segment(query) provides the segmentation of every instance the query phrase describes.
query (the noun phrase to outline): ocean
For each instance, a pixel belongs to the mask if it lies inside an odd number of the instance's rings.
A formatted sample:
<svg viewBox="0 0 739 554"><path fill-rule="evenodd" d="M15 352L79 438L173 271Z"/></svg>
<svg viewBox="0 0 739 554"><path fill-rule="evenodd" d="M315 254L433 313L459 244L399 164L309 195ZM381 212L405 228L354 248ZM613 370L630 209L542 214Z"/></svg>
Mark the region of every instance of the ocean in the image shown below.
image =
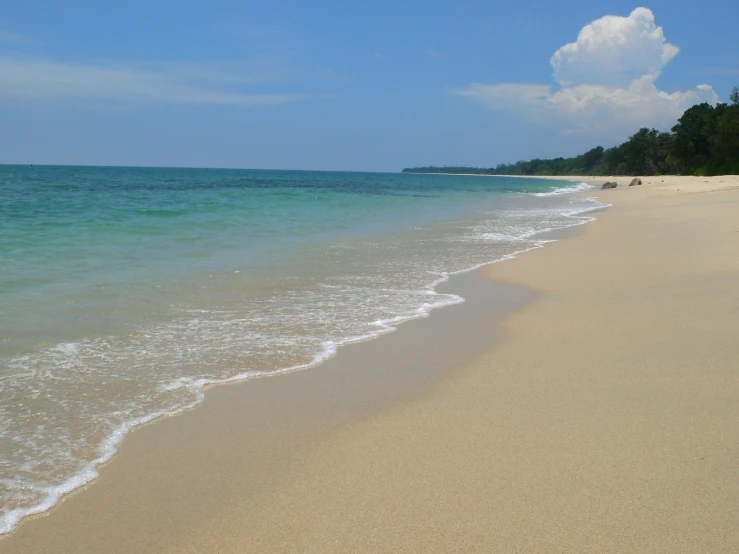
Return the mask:
<svg viewBox="0 0 739 554"><path fill-rule="evenodd" d="M334 354L340 346L388 333L405 320L426 316L430 310L463 301L459 296L437 293L434 286L451 276L546 244L543 232L585 223L602 204L581 194L589 185L563 181L500 177L295 171L92 167L0 166L0 533L10 532L24 516L48 510L65 494L97 477L97 466L109 459L129 429L158 417L179 412L200 403L206 385L309 369Z"/></svg>

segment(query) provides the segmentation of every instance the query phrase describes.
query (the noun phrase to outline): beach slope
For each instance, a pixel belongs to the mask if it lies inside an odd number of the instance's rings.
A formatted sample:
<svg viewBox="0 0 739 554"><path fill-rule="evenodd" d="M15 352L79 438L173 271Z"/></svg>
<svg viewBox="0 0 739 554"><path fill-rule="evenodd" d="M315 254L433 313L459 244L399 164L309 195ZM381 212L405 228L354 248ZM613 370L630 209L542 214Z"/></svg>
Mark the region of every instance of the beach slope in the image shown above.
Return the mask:
<svg viewBox="0 0 739 554"><path fill-rule="evenodd" d="M739 550L739 206L738 178L665 180L599 194L615 207L584 228L582 235L488 268L488 277L525 285L544 295L506 321L504 342L442 381L423 397L336 432L303 452L278 489L267 491L251 508L234 515L247 525L241 534L222 539L224 546L245 551L378 552L735 552Z"/></svg>
<svg viewBox="0 0 739 554"><path fill-rule="evenodd" d="M192 458L165 441L167 466L157 470L166 494L157 501L147 497L147 518L138 528L114 529L76 522L87 538L53 528L56 513L25 524L0 542L0 552L130 551L133 545L177 552L739 552L739 177L707 179L658 178L638 187L623 187L597 193L601 200L614 205L575 236L483 269L488 278L536 290L534 299L503 320L502 338L414 394L380 406L341 425L327 425L308 440L294 440L293 426L286 427L287 452L276 465L262 452L263 470L244 459L244 479L268 474L246 498L231 494L237 473L227 470L229 424L223 425L209 475L200 494L205 505L215 496L223 508L216 514L203 512L199 524L182 527L177 492L193 478ZM135 486L137 474L153 469L136 463L110 466L110 479ZM72 506L94 513L83 492L59 506L67 521L75 522ZM434 364L420 347L409 353L419 366ZM110 500L104 509L136 510ZM170 421L198 418L198 410ZM140 434L156 436L157 424ZM97 486L104 491L106 471Z"/></svg>

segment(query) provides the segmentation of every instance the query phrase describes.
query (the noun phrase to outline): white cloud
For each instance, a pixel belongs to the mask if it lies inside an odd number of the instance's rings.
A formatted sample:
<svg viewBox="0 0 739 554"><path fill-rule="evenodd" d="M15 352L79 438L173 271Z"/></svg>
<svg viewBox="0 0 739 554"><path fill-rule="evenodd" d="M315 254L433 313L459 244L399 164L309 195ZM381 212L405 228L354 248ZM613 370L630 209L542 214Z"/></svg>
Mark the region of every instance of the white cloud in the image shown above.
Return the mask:
<svg viewBox="0 0 739 554"><path fill-rule="evenodd" d="M236 90L234 85L240 85L268 80L262 75L249 73L250 65L245 63L209 64L181 64L136 66L132 65L70 63L38 58L0 56L0 99L45 100L64 100L75 99L120 102L164 102L188 104L208 104L241 106L276 105L302 100L312 96L304 94L276 93L252 93Z"/></svg>
<svg viewBox="0 0 739 554"><path fill-rule="evenodd" d="M586 25L580 32L576 42L565 45L555 52L550 61L553 68L555 80L562 85L595 84L607 84L617 86L628 86L633 79L659 71L678 54L680 48L667 42L662 28L656 26L653 13L648 8L636 8L628 17L606 16Z"/></svg>
<svg viewBox="0 0 739 554"><path fill-rule="evenodd" d="M687 107L702 102L716 103L718 97L710 85L700 85L693 89L669 93L658 89L655 83L665 65L678 54L679 48L667 42L662 28L656 26L653 13L648 8L637 8L628 17L606 16L586 25L580 32L576 41L562 46L551 58L554 79L560 85L555 91L551 85L505 83L501 84L475 84L455 92L475 100L491 108L517 111L537 120L563 120L581 132L629 129L639 126L670 127Z"/></svg>

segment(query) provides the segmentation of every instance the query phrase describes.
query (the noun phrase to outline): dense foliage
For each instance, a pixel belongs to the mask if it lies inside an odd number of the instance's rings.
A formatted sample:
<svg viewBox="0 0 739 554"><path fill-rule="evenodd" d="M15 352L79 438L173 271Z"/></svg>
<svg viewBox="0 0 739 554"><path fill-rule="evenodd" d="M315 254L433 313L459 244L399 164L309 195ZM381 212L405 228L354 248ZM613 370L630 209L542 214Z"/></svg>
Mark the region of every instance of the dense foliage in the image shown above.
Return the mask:
<svg viewBox="0 0 739 554"><path fill-rule="evenodd" d="M670 132L662 132L654 129L642 128L621 145L606 149L600 146L573 158L537 159L509 164L500 164L493 168L447 167L404 168L404 172L528 175L644 175L677 174L708 175L739 174L739 88L733 88L730 105L720 103L715 106L705 103L687 109Z"/></svg>

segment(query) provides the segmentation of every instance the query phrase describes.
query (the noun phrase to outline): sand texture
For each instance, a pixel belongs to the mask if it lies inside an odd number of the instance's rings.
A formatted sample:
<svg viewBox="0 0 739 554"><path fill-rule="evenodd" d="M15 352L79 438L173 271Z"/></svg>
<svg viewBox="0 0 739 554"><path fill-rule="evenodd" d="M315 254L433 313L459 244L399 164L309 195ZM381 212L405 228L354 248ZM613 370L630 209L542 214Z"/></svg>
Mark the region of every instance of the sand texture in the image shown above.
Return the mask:
<svg viewBox="0 0 739 554"><path fill-rule="evenodd" d="M508 308L519 308L501 321L471 316L462 321L442 311L417 325L438 322L415 338L397 333L347 349L333 360L337 372L345 364L345 383L336 389L345 403L367 407L354 412L320 390L320 368L310 377L264 379L291 388L295 407L257 444L244 445L239 387L222 387L218 402L135 432L97 483L66 501L48 516L30 520L0 542L0 552L602 552L739 553L739 177L697 178L647 178L641 187L627 187L629 179L620 177L618 189L596 193L599 198L614 205L575 236L484 269L485 276L511 285L489 293L515 297ZM389 370L374 382L352 386L351 367L360 362L386 365L395 357L411 364L411 376L433 367L434 380L406 387L399 397L386 391L408 383ZM520 308L521 286L537 293ZM322 398L321 409L307 406L307 397ZM144 491L148 479L159 483L156 494ZM275 401L266 393L263 407L266 414ZM468 351L468 358L444 354ZM209 479L197 478L206 466Z"/></svg>

